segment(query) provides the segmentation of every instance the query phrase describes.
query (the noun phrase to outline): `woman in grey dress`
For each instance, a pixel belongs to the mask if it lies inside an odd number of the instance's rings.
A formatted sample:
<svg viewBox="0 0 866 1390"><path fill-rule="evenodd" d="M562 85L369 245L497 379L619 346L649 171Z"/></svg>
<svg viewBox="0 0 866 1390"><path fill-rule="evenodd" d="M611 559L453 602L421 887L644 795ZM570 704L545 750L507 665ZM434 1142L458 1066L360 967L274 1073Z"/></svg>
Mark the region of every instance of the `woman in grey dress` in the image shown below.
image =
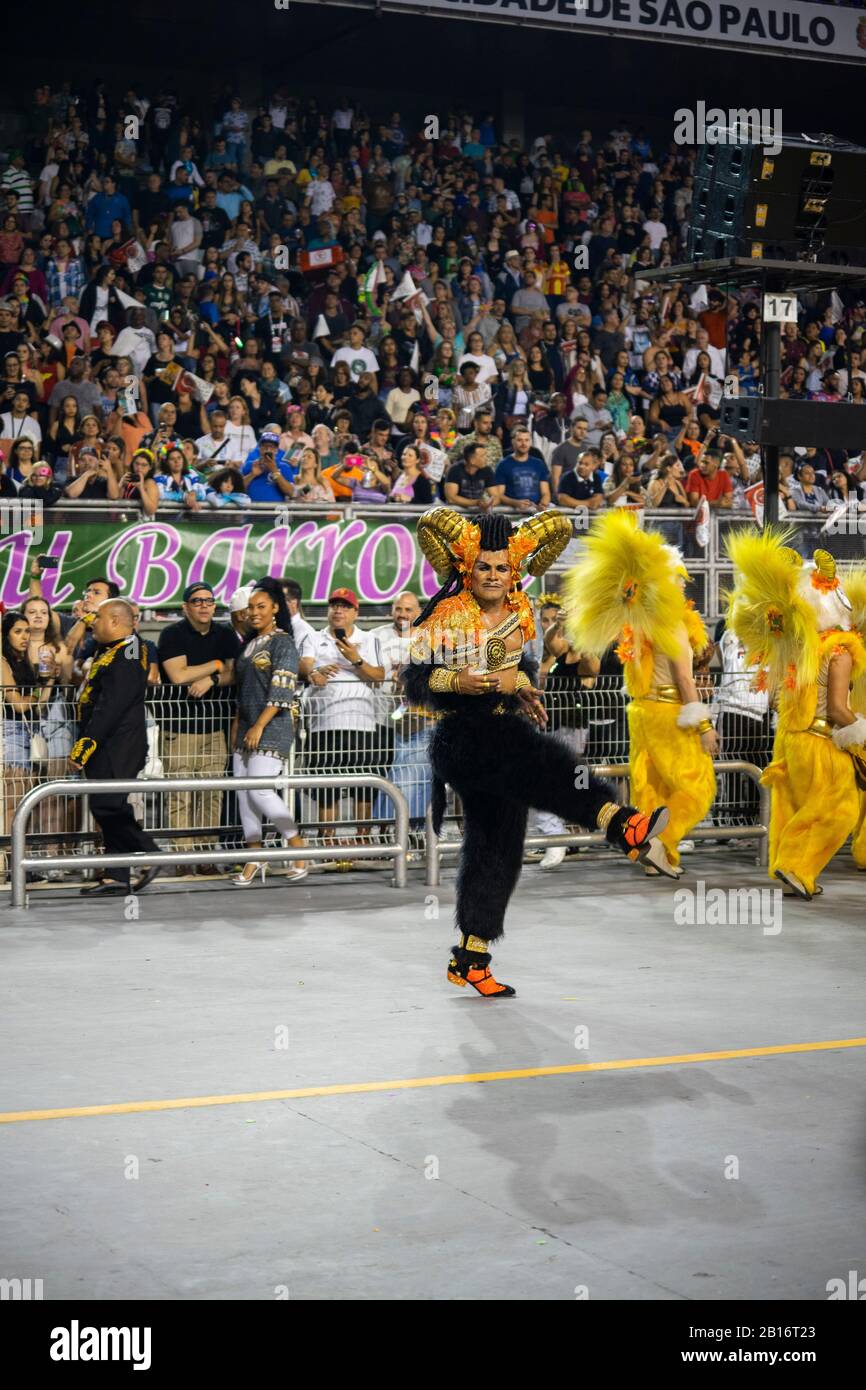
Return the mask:
<svg viewBox="0 0 866 1390"><path fill-rule="evenodd" d="M247 624L252 634L236 664L238 710L232 725L233 772L235 776L278 777L295 737L293 713L299 659L292 633L291 620L281 588L275 579L263 579L254 586L248 601ZM284 801L273 788L237 791L242 828L249 848L260 848L263 842L263 825L269 821L294 847L306 844ZM267 864L250 861L231 882L239 886L249 886L259 870L264 881ZM307 869L297 861L286 873L291 880L305 878Z"/></svg>

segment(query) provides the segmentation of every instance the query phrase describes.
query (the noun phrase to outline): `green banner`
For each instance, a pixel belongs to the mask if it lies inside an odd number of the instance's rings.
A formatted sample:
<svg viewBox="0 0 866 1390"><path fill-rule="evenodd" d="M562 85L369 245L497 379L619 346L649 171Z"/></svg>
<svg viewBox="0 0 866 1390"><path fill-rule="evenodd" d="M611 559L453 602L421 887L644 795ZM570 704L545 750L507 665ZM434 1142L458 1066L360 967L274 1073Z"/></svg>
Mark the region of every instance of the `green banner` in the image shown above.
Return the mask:
<svg viewBox="0 0 866 1390"><path fill-rule="evenodd" d="M4 533L0 539L0 598L6 609L17 606L27 596L30 563L41 552L57 559L58 567L42 571L42 590L49 603L66 608L80 596L88 579L103 576L118 583L122 594L149 608L177 606L186 585L203 579L213 586L218 600L226 604L239 586L267 575L297 579L307 602L324 603L335 586L353 588L363 603L382 604L407 587L424 599L436 591L439 584L417 545L415 518L295 516L286 519L277 515L255 519L178 515L170 520L133 520L121 511L72 515L69 510L48 511L43 518L21 516L21 504L12 504L4 516ZM8 525L13 510L19 512L16 526Z"/></svg>

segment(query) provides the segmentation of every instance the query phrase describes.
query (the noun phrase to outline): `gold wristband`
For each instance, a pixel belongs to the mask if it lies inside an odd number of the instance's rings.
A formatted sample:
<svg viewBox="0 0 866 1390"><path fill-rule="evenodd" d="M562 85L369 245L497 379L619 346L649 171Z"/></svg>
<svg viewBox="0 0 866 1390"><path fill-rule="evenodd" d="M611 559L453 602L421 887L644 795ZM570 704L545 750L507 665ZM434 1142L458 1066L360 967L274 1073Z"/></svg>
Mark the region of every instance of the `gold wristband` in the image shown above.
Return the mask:
<svg viewBox="0 0 866 1390"><path fill-rule="evenodd" d="M519 671L516 678L515 687L515 691L518 691L522 689L531 688L531 682L525 671Z"/></svg>
<svg viewBox="0 0 866 1390"><path fill-rule="evenodd" d="M436 667L431 674L427 685L430 691L436 693L459 693L459 671L449 670L443 667Z"/></svg>
<svg viewBox="0 0 866 1390"><path fill-rule="evenodd" d="M696 730L702 735L707 732L711 731L714 727L711 720L707 718L701 721Z"/></svg>
<svg viewBox="0 0 866 1390"><path fill-rule="evenodd" d="M606 831L612 819L621 808L617 803L606 803L597 814L597 827L603 831Z"/></svg>

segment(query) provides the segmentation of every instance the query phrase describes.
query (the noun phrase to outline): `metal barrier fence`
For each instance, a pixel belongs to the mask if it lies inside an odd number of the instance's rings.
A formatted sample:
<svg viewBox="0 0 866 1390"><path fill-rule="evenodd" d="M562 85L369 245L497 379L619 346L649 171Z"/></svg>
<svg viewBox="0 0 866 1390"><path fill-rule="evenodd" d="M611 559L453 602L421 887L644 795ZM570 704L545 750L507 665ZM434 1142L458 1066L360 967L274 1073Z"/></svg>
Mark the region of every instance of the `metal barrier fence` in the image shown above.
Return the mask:
<svg viewBox="0 0 866 1390"><path fill-rule="evenodd" d="M342 853L352 860L389 857L394 861L394 885L399 888L405 887L408 828L408 810L403 795L383 778L354 777L279 777L275 779L247 777L204 779L209 790L282 790L304 786L362 786L370 783L391 799L395 807L397 840L383 845L357 844L343 848ZM40 863L39 859L26 856L26 830L31 810L48 796L79 798L102 793L135 792L136 780L107 780L50 782L29 791L18 806L12 823L11 846L12 872L12 907L26 906L26 873ZM158 855L109 854L100 856L100 866L107 869L142 867L157 863L166 866L188 863L216 865L254 857L259 862L324 859L330 852L327 848L305 848L258 848L253 852L226 851L162 852ZM46 858L42 862L53 867L77 868L91 867L93 860L87 855ZM189 779L160 779L156 785L161 792L182 792L190 789Z"/></svg>
<svg viewBox="0 0 866 1390"><path fill-rule="evenodd" d="M392 689L336 679L323 688L308 687L300 701L294 747L284 765L290 810L311 847L321 846L324 860L352 862L344 849L360 839L387 846L395 818L390 795L380 784L396 789L407 802L409 848L419 854L426 849L431 777L426 743L437 716L408 705ZM234 704L230 688L209 699L189 699L172 686L156 686L147 695L148 763L131 786L131 800L136 816L164 848L178 852L174 864L241 862L243 842L237 807L238 782L229 778L228 732ZM749 673L728 676L715 672L697 679L703 698L716 708L721 741L717 795L707 823L708 834L762 824L760 796L744 764L761 769L770 759L773 733L770 716L749 688ZM7 844L16 808L27 793L68 776L66 760L75 738L74 690L57 690L48 706L16 721L5 717L0 726L0 764L3 770L1 843ZM578 761L595 770L612 765L621 768L628 761L627 697L619 675L588 678L579 686L545 691L550 733L567 741ZM99 836L80 797L53 789L32 801L32 869L55 879L78 867L77 849L95 866ZM531 827L554 838L562 828L541 812ZM227 859L198 859L196 853L225 851Z"/></svg>
<svg viewBox="0 0 866 1390"><path fill-rule="evenodd" d="M761 769L747 762L737 761L729 763L720 760L713 762L717 775L744 777L752 783L759 808L759 818L756 823L724 826L703 824L689 832L689 839L704 840L758 839L756 862L761 867L767 868L771 795L768 789L760 785ZM441 839L436 836L432 823L432 812L428 809L426 823L425 865L427 886L440 886L441 852L458 853L463 843L459 835ZM554 847L603 847L607 845L606 837L600 832L566 833L564 826L561 833L526 835L523 849L546 849ZM629 765L602 765L594 767L595 774L625 783L624 800L628 800ZM455 799L451 809L456 822L460 819L459 801Z"/></svg>

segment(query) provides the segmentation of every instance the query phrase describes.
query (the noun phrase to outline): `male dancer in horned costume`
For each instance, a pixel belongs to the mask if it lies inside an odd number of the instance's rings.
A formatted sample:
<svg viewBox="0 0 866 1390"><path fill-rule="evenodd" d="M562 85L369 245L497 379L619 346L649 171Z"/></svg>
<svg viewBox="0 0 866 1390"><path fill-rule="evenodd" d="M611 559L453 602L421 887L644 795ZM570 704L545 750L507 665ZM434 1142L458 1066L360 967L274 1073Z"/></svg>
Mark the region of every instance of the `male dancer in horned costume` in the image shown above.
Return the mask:
<svg viewBox="0 0 866 1390"><path fill-rule="evenodd" d="M418 522L418 540L433 568L446 582L420 615L403 679L409 699L443 711L430 739L434 829L439 834L445 807L445 783L450 784L462 801L464 831L457 880L456 924L462 935L450 958L446 977L453 985L470 986L486 997L509 997L516 990L495 980L490 970L490 945L503 935L505 910L521 871L528 807L548 809L569 822L604 829L609 842L633 859L663 853L656 837L668 820L664 806L643 814L617 804L611 787L598 779L577 777L573 752L532 725L547 722L523 649L536 633L531 605L521 586L521 569L540 576L571 540L571 523L562 515L549 512L533 516L515 528L503 515L464 516L441 506L425 513Z"/></svg>
<svg viewBox="0 0 866 1390"><path fill-rule="evenodd" d="M709 707L700 701L693 677L693 658L707 647L709 640L699 614L685 597L684 586L688 576L680 553L657 532L640 528L636 513L617 508L594 519L580 560L565 579L566 627L575 646L599 657L615 640L628 694L629 755L631 790L639 809L645 812L661 800L668 806L670 820L660 836L667 862L646 864L647 873L665 872L681 877L678 844L707 814L716 792L712 759L718 747Z"/></svg>
<svg viewBox="0 0 866 1390"><path fill-rule="evenodd" d="M772 761L760 780L772 789L769 853L769 872L806 901L823 891L817 877L857 827L861 812L860 788L866 785L866 718L852 710L850 692L866 671L866 645L852 624L852 606L838 577L833 557L824 550L815 550L811 565L785 543L792 533L772 527L759 535L744 530L728 540L728 550L735 567L735 582L727 621L747 649L749 664L759 667L758 684L778 698L778 721Z"/></svg>

